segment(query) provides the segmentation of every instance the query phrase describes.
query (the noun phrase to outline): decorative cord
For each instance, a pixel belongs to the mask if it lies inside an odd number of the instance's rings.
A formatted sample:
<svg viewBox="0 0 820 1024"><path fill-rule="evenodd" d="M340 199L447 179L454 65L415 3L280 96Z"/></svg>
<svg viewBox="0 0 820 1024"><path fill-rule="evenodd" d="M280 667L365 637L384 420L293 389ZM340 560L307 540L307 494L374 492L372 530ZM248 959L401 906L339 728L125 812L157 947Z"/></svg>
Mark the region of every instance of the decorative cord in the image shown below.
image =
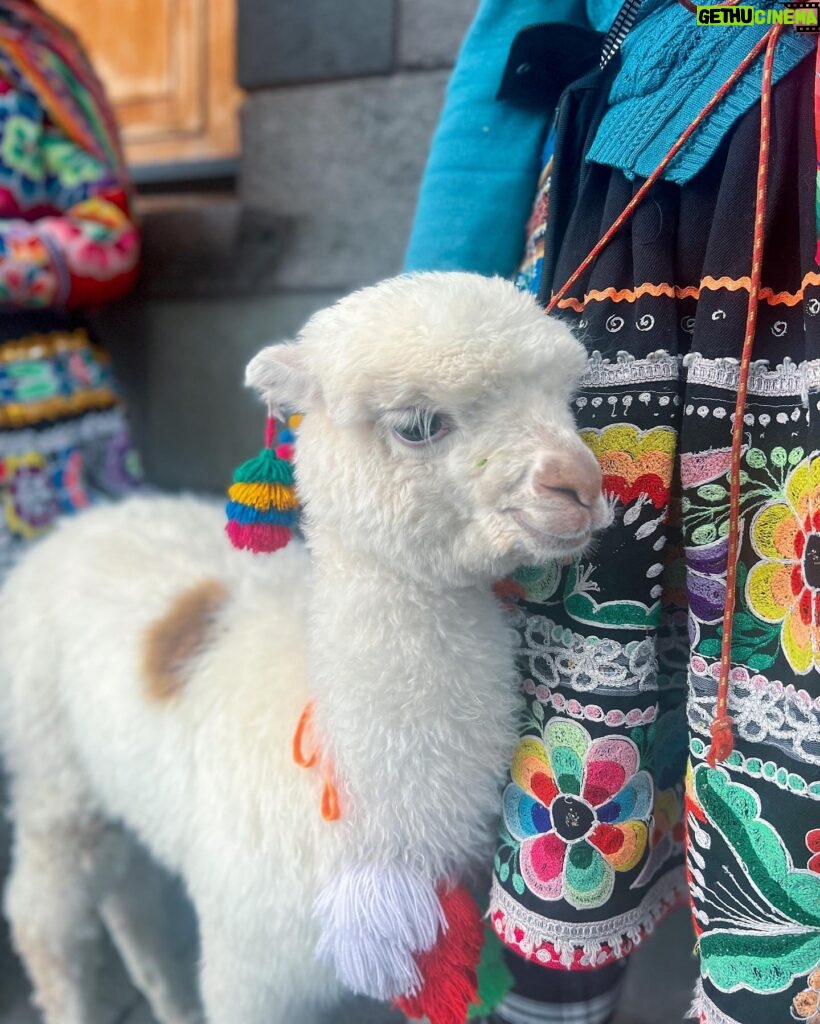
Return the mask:
<svg viewBox="0 0 820 1024"><path fill-rule="evenodd" d="M765 222L771 130L771 99L774 53L783 25L776 25L768 33L761 88L761 124L758 162L751 278L744 339L740 362L738 385L732 434L730 474L728 553L726 595L722 624L720 668L715 717L710 729L712 741L706 760L713 768L718 761L724 761L733 750L732 718L728 709L733 624L736 601L737 563L740 528L740 474L743 431L749 376L757 318L765 237Z"/></svg>
<svg viewBox="0 0 820 1024"><path fill-rule="evenodd" d="M712 766L728 757L733 748L732 718L728 710L729 681L740 525L740 464L743 435L743 425L753 344L756 327L765 234L765 218L771 126L771 96L774 53L783 25L774 25L757 43L675 142L619 215L560 289L552 294L546 312L551 313L617 233L629 220L646 195L685 144L763 51L765 55L761 88L761 126L756 195L751 279L744 340L740 362L738 390L732 434L729 504L730 508L726 597L722 628L720 670L715 718L711 727L712 744L706 759Z"/></svg>

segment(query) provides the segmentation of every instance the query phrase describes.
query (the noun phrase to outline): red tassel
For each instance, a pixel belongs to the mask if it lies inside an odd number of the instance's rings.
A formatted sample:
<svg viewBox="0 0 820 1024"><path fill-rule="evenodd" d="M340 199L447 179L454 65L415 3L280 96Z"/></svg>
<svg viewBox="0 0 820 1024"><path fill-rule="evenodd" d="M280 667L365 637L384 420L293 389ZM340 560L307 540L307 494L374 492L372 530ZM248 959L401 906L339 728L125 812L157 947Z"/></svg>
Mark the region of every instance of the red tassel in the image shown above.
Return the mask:
<svg viewBox="0 0 820 1024"><path fill-rule="evenodd" d="M241 523L235 520L229 520L226 525L226 531L234 547L241 550L249 550L259 553L270 553L278 550L287 544L292 533L288 527L261 523Z"/></svg>
<svg viewBox="0 0 820 1024"><path fill-rule="evenodd" d="M468 891L462 886L438 895L449 927L439 935L435 947L415 957L423 983L422 988L416 995L402 997L395 1005L410 1018L428 1017L430 1024L464 1024L470 1005L478 1001L477 972L483 938L483 928L478 908Z"/></svg>
<svg viewBox="0 0 820 1024"><path fill-rule="evenodd" d="M734 750L734 740L732 728L733 724L732 717L727 714L714 718L710 728L712 740L706 760L710 766L714 768L718 762L724 762Z"/></svg>

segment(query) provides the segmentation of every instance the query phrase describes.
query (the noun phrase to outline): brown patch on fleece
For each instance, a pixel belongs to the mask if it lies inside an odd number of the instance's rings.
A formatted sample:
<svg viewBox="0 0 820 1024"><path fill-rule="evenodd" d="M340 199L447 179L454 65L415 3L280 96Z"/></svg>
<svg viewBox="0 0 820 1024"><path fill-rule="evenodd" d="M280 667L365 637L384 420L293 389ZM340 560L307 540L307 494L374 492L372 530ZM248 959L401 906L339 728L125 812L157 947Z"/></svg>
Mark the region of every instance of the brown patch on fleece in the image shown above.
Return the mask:
<svg viewBox="0 0 820 1024"><path fill-rule="evenodd" d="M147 693L152 700L165 701L179 693L185 686L191 661L209 645L216 619L228 597L227 589L217 580L206 580L179 594L164 615L149 626L144 638L143 667Z"/></svg>

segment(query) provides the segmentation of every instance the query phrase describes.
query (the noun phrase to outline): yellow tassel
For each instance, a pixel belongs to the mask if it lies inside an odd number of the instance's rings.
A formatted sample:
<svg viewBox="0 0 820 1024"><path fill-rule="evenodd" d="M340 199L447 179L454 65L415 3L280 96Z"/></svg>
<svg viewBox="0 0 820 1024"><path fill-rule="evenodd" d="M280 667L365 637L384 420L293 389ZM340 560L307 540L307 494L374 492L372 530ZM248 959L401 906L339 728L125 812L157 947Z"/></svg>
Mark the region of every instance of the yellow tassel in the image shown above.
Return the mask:
<svg viewBox="0 0 820 1024"><path fill-rule="evenodd" d="M266 511L272 508L284 511L297 507L298 501L293 489L278 484L258 483L235 483L229 489L228 494L231 500L235 501L262 511Z"/></svg>

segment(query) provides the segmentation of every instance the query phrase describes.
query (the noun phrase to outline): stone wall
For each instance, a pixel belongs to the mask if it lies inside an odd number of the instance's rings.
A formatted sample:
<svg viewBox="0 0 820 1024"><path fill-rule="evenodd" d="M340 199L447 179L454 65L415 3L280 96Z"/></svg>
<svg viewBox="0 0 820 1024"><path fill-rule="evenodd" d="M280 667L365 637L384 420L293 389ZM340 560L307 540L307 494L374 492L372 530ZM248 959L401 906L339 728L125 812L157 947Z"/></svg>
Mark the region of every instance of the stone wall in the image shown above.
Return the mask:
<svg viewBox="0 0 820 1024"><path fill-rule="evenodd" d="M236 195L197 199L174 196L148 205L144 222L146 263L142 289L127 303L105 311L98 323L113 350L151 482L162 487L222 491L233 467L260 447L263 417L259 404L241 388L244 363L262 344L291 337L311 313L351 289L400 271L419 184L450 68L478 0L239 0L239 81L248 94L242 109L242 150Z"/></svg>
<svg viewBox="0 0 820 1024"><path fill-rule="evenodd" d="M242 114L243 153L240 186L242 205L286 218L286 242L275 280L278 286L290 289L330 288L343 290L384 277L400 269L420 178L448 76L462 36L477 5L474 0L301 0L240 0L239 41L240 83L250 92Z"/></svg>

